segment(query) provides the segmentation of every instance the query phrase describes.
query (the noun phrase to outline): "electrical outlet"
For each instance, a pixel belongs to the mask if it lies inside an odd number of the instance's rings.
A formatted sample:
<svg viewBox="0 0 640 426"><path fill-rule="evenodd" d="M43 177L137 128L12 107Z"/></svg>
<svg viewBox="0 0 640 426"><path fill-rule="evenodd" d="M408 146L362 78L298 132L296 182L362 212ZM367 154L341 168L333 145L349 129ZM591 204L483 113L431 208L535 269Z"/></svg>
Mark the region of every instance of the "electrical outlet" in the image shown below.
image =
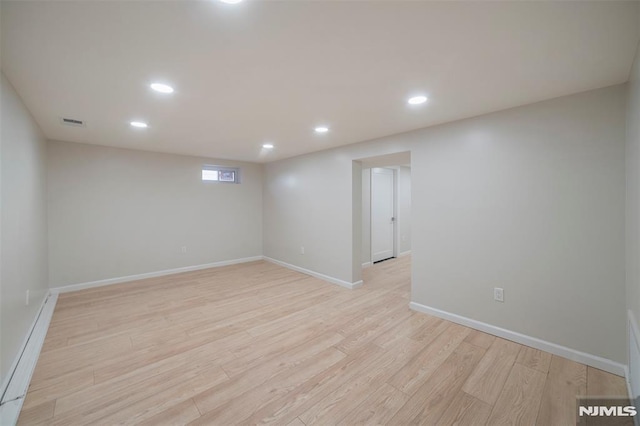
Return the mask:
<svg viewBox="0 0 640 426"><path fill-rule="evenodd" d="M182 246L181 249L181 253L187 253L187 248L186 246Z"/></svg>
<svg viewBox="0 0 640 426"><path fill-rule="evenodd" d="M504 292L503 288L494 288L494 298L495 300L500 302L504 302Z"/></svg>
<svg viewBox="0 0 640 426"><path fill-rule="evenodd" d="M26 306L30 305L29 304L30 295L30 291L28 290L26 290L25 305Z"/></svg>
<svg viewBox="0 0 640 426"><path fill-rule="evenodd" d="M304 255L305 253L305 248L306 247L302 246L300 248L300 254Z"/></svg>

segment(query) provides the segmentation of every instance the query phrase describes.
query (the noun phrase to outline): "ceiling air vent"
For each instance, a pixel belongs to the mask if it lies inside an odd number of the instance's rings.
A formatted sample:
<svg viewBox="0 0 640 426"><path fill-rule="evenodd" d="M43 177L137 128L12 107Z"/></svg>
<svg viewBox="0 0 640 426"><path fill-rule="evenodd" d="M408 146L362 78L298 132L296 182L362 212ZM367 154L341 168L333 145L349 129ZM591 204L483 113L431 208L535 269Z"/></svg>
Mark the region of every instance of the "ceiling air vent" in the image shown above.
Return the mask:
<svg viewBox="0 0 640 426"><path fill-rule="evenodd" d="M61 119L60 117L60 122L65 125L73 126L78 127L84 127L86 126L85 122L81 120L68 118L62 117Z"/></svg>

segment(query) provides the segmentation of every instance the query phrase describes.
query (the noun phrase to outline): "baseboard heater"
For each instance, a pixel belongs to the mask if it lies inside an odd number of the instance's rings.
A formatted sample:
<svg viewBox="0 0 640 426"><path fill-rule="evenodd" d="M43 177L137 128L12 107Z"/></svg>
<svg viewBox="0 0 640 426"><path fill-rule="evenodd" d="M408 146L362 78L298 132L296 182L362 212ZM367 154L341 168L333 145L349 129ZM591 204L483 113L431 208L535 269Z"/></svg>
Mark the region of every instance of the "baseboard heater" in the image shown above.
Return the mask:
<svg viewBox="0 0 640 426"><path fill-rule="evenodd" d="M636 408L640 409L640 331L634 317L632 311L628 311L628 336L629 354L628 377L630 396L632 399ZM636 425L640 425L640 414L634 418Z"/></svg>
<svg viewBox="0 0 640 426"><path fill-rule="evenodd" d="M58 293L49 293L44 300L36 317L25 339L18 356L8 374L2 390L2 396L0 400L0 425L7 426L16 424L34 371L42 348L58 297Z"/></svg>

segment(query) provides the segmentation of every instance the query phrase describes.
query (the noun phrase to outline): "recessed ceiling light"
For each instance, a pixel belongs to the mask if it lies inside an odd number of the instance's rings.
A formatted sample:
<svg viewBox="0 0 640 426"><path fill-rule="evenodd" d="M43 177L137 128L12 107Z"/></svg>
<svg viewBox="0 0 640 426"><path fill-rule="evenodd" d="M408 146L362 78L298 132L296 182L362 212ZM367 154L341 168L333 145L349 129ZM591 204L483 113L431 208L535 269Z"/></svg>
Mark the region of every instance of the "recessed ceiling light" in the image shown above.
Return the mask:
<svg viewBox="0 0 640 426"><path fill-rule="evenodd" d="M147 128L148 126L148 124L144 122L137 121L133 121L129 123L131 124L130 125L137 128Z"/></svg>
<svg viewBox="0 0 640 426"><path fill-rule="evenodd" d="M174 91L173 87L170 86L162 83L152 83L150 86L152 90L162 93L167 93L165 94L173 93Z"/></svg>
<svg viewBox="0 0 640 426"><path fill-rule="evenodd" d="M241 2L243 0L219 0L222 2L228 4L236 4Z"/></svg>
<svg viewBox="0 0 640 426"><path fill-rule="evenodd" d="M325 126L319 126L314 129L316 133L325 133L329 131L329 128Z"/></svg>
<svg viewBox="0 0 640 426"><path fill-rule="evenodd" d="M266 143L262 145L263 148L268 149L273 149L274 147L274 145L269 143Z"/></svg>
<svg viewBox="0 0 640 426"><path fill-rule="evenodd" d="M427 102L428 98L425 96L416 96L408 99L408 103L412 105L418 105Z"/></svg>

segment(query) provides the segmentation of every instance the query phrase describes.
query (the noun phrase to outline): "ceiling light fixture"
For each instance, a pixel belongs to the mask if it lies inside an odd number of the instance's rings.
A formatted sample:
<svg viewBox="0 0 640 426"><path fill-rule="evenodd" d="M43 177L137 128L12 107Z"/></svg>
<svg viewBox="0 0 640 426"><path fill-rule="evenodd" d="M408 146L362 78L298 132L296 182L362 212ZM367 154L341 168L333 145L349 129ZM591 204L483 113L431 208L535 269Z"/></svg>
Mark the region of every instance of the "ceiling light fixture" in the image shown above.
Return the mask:
<svg viewBox="0 0 640 426"><path fill-rule="evenodd" d="M273 149L274 147L274 145L269 143L266 143L262 145L263 148L268 149Z"/></svg>
<svg viewBox="0 0 640 426"><path fill-rule="evenodd" d="M141 128L147 128L148 126L148 124L144 122L137 121L134 121L130 122L130 124L132 127Z"/></svg>
<svg viewBox="0 0 640 426"><path fill-rule="evenodd" d="M228 4L236 4L241 2L243 0L219 0L222 2Z"/></svg>
<svg viewBox="0 0 640 426"><path fill-rule="evenodd" d="M325 126L319 126L314 129L316 133L327 133L329 130L329 128Z"/></svg>
<svg viewBox="0 0 640 426"><path fill-rule="evenodd" d="M407 102L411 105L418 105L427 102L428 98L425 96L424 96L420 95L422 96L417 96L409 98Z"/></svg>
<svg viewBox="0 0 640 426"><path fill-rule="evenodd" d="M170 86L162 83L152 83L150 86L151 89L158 92L168 94L173 93L174 91L173 87Z"/></svg>

